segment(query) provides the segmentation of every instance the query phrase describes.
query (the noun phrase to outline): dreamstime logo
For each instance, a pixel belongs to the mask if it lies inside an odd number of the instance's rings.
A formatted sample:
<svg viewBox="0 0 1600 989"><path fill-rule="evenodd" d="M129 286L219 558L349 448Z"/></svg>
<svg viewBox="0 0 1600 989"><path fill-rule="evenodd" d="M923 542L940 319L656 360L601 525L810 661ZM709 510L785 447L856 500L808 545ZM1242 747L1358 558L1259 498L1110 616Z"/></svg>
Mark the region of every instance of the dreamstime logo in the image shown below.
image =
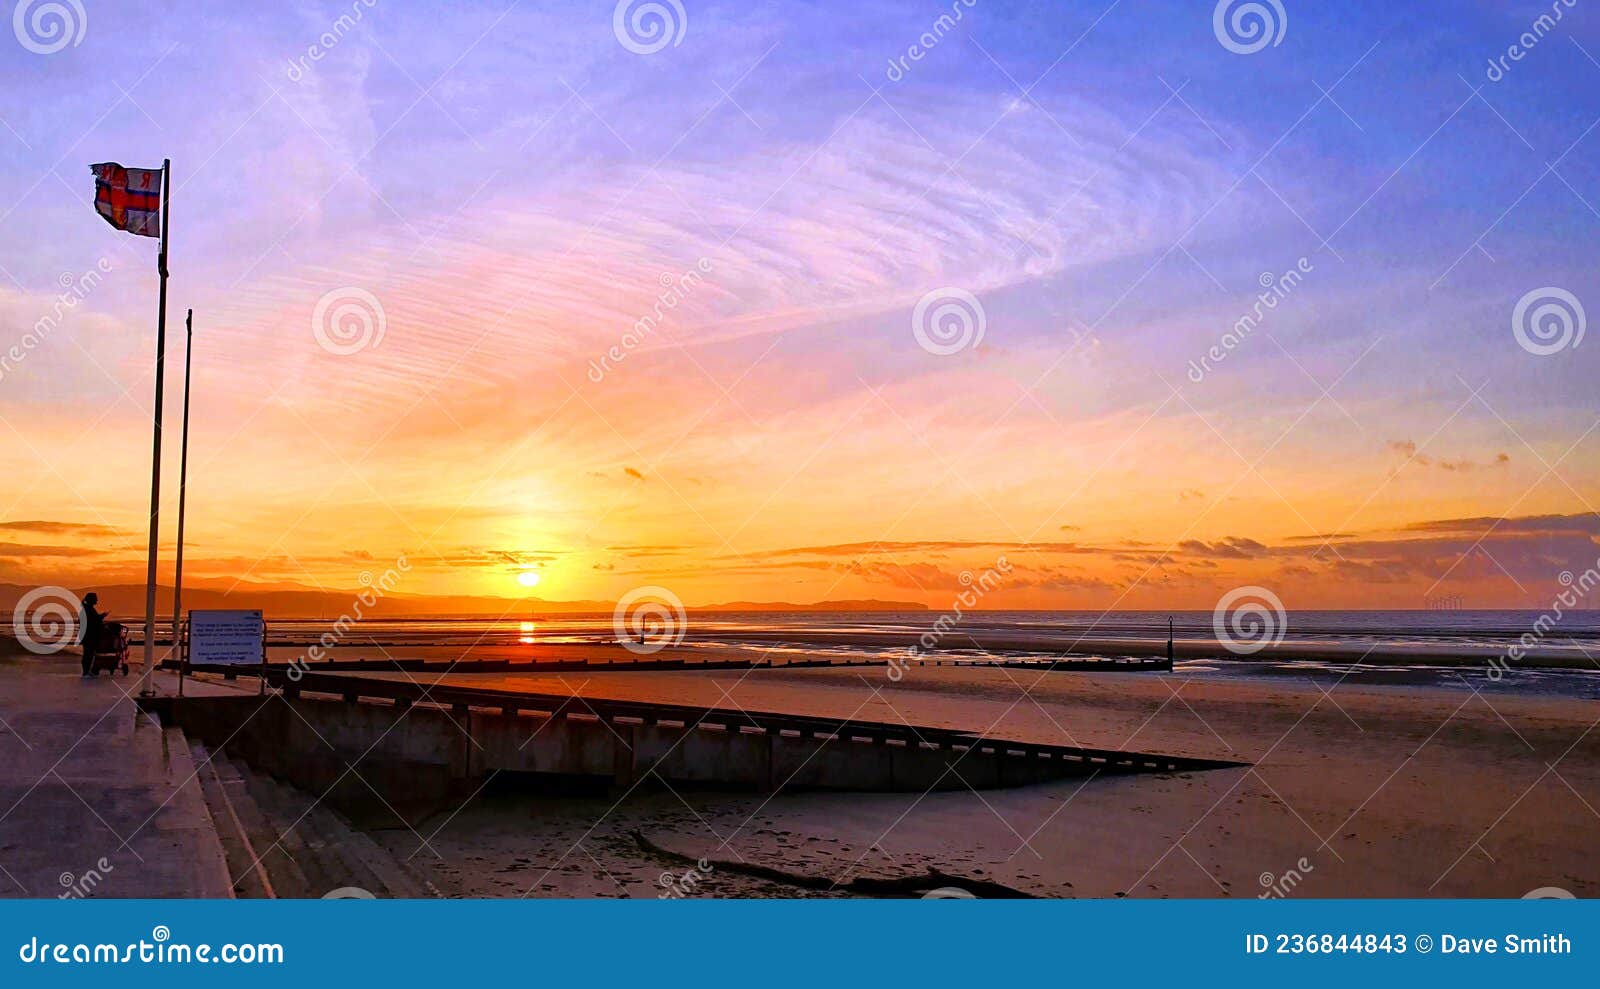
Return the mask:
<svg viewBox="0 0 1600 989"><path fill-rule="evenodd" d="M1229 651L1239 655L1249 655L1282 642L1286 633L1287 617L1281 600L1269 589L1254 585L1240 587L1228 592L1218 601L1213 614L1213 628L1219 642Z"/></svg>
<svg viewBox="0 0 1600 989"><path fill-rule="evenodd" d="M669 46L676 47L681 44L687 29L687 14L680 0L618 0L613 16L613 28L616 38L623 47L634 54L647 55L656 53Z"/></svg>
<svg viewBox="0 0 1600 989"><path fill-rule="evenodd" d="M1305 856L1296 861L1295 866L1276 876L1270 872L1262 872L1258 878L1258 882L1263 889L1262 893L1258 894L1258 899L1284 899L1303 882L1306 875L1314 871L1314 866Z"/></svg>
<svg viewBox="0 0 1600 989"><path fill-rule="evenodd" d="M1198 384L1236 349L1242 346L1265 320L1269 312L1273 311L1303 283L1304 276L1314 271L1314 266L1306 257L1300 257L1294 266L1277 275L1270 272L1262 272L1257 279L1261 289L1249 311L1242 314L1221 338L1218 345L1212 345L1199 362L1190 361L1186 373L1191 382Z"/></svg>
<svg viewBox="0 0 1600 989"><path fill-rule="evenodd" d="M323 895L321 899L343 899L372 900L377 898L375 894L363 888L357 887L340 887Z"/></svg>
<svg viewBox="0 0 1600 989"><path fill-rule="evenodd" d="M1556 578L1564 589L1556 596L1549 607L1535 619L1529 631L1522 633L1516 642L1507 648L1504 655L1490 658L1488 676L1491 681L1498 682L1512 669L1511 664L1520 662L1554 630L1558 624L1594 591L1600 587L1600 558L1595 563L1576 576L1571 570L1561 571Z"/></svg>
<svg viewBox="0 0 1600 989"><path fill-rule="evenodd" d="M1216 38L1226 49L1237 54L1254 54L1269 46L1276 47L1282 42L1287 26L1287 14L1280 0L1218 0L1213 15L1213 27Z"/></svg>
<svg viewBox="0 0 1600 989"><path fill-rule="evenodd" d="M659 276L660 290L650 312L642 315L620 338L619 344L611 346L598 361L590 360L586 374L591 383L598 384L634 351L645 344L654 334L656 330L704 281L703 275L711 272L713 266L711 260L701 257L693 267L675 276L667 271Z"/></svg>
<svg viewBox="0 0 1600 989"><path fill-rule="evenodd" d="M380 601L398 585L402 576L413 569L406 556L400 555L395 564L376 577L369 571L362 571L357 579L364 589L354 598L349 609L335 620L329 632L324 632L306 652L289 663L287 675L293 682L299 682L310 669L310 663L323 661L330 658L329 651L341 643Z"/></svg>
<svg viewBox="0 0 1600 989"><path fill-rule="evenodd" d="M331 22L328 30L323 32L314 43L308 46L304 55L295 60L290 60L286 76L293 82L299 83L311 69L311 64L322 60L364 19L365 11L376 6L379 0L348 0L349 13L342 13Z"/></svg>
<svg viewBox="0 0 1600 989"><path fill-rule="evenodd" d="M658 879L658 884L663 890L657 894L658 899L682 899L694 894L703 880L713 874L713 866L704 858L698 860L694 869L687 871L680 876L670 872L663 872Z"/></svg>
<svg viewBox="0 0 1600 989"><path fill-rule="evenodd" d="M34 350L43 345L62 324L67 314L99 287L105 274L113 270L110 262L102 256L94 267L76 276L69 272L62 272L57 279L62 291L57 294L49 312L39 318L28 333L0 355L0 379L15 370Z"/></svg>
<svg viewBox="0 0 1600 989"><path fill-rule="evenodd" d="M341 356L352 355L380 344L386 331L386 314L379 300L372 293L357 287L348 286L327 292L318 300L312 315L312 329L315 339L326 352Z"/></svg>
<svg viewBox="0 0 1600 989"><path fill-rule="evenodd" d="M129 943L89 942L40 943L37 935L21 944L18 951L19 960L29 966L48 964L108 966L133 964L138 965L280 965L285 963L282 943L253 943L193 944L173 941L173 932L166 924L157 924L151 928L148 941L142 939Z"/></svg>
<svg viewBox="0 0 1600 989"><path fill-rule="evenodd" d="M1582 304L1572 293L1557 287L1543 287L1528 292L1517 303L1512 316L1512 331L1523 350L1536 356L1548 356L1565 349L1576 349L1583 339L1586 329L1586 315Z"/></svg>
<svg viewBox="0 0 1600 989"><path fill-rule="evenodd" d="M1009 575L1014 568L1003 555L997 558L995 566L976 576L969 570L962 570L957 580L965 590L953 601L950 610L938 617L931 628L920 635L916 643L907 648L905 659L895 657L888 659L886 673L891 681L898 682L903 679L911 661L920 659L929 651L936 649L943 638L960 624L968 611L972 610L988 594L999 586L1003 577Z"/></svg>
<svg viewBox="0 0 1600 989"><path fill-rule="evenodd" d="M1576 895L1566 889L1555 887L1542 887L1530 891L1523 895L1522 899L1546 900L1550 899L1565 900L1576 900Z"/></svg>
<svg viewBox="0 0 1600 989"><path fill-rule="evenodd" d="M950 0L948 13L940 13L933 21L929 29L919 35L917 41L908 46L904 55L889 60L886 76L891 83L901 81L911 70L910 62L919 62L948 35L964 17L964 9L976 6L978 0Z"/></svg>
<svg viewBox="0 0 1600 989"><path fill-rule="evenodd" d="M76 642L81 606L74 592L66 588L52 585L39 587L23 595L16 604L13 617L13 631L18 642L31 652L42 655L53 654Z"/></svg>
<svg viewBox="0 0 1600 989"><path fill-rule="evenodd" d="M94 866L84 871L82 875L76 876L70 872L62 872L57 880L63 891L57 898L63 900L88 898L98 886L104 881L105 877L116 870L106 857L100 857Z"/></svg>
<svg viewBox="0 0 1600 989"><path fill-rule="evenodd" d="M971 292L955 287L943 287L926 293L917 303L912 314L913 335L922 349L935 356L946 356L977 347L982 340L986 329L986 314L980 302Z"/></svg>
<svg viewBox="0 0 1600 989"><path fill-rule="evenodd" d="M1531 23L1528 29L1519 36L1518 41L1509 45L1504 54L1489 60L1486 75L1491 82L1500 82L1512 70L1509 63L1521 61L1550 34L1564 17L1566 9L1575 8L1578 0L1550 0L1548 13L1541 13Z"/></svg>
<svg viewBox="0 0 1600 989"><path fill-rule="evenodd" d="M80 0L50 0L40 3L35 0L19 0L13 12L14 34L21 45L32 53L44 55L57 53L69 46L77 47L85 37L87 26L87 14Z"/></svg>
<svg viewBox="0 0 1600 989"><path fill-rule="evenodd" d="M613 629L618 641L628 650L637 654L648 655L667 647L681 644L687 632L687 620L684 604L671 590L657 586L643 586L628 592L617 602L613 615Z"/></svg>
<svg viewBox="0 0 1600 989"><path fill-rule="evenodd" d="M967 900L978 899L977 895L961 887L939 887L922 894L921 898L938 900L942 899L957 900Z"/></svg>

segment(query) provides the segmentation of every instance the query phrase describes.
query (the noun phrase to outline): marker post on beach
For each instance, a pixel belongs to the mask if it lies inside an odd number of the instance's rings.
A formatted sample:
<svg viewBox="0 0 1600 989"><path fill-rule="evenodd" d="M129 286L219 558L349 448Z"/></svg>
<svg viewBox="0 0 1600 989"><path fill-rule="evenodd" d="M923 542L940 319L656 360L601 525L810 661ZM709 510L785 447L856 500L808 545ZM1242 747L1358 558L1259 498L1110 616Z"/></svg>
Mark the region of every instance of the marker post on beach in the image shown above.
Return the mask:
<svg viewBox="0 0 1600 989"><path fill-rule="evenodd" d="M143 649L143 663L139 696L151 696L154 692L151 682L154 662L154 640L156 617L156 569L159 528L159 514L166 305L168 269L168 246L170 194L170 159L164 159L162 169L160 250L158 256L159 296L152 463L151 496L147 566L146 609Z"/></svg>

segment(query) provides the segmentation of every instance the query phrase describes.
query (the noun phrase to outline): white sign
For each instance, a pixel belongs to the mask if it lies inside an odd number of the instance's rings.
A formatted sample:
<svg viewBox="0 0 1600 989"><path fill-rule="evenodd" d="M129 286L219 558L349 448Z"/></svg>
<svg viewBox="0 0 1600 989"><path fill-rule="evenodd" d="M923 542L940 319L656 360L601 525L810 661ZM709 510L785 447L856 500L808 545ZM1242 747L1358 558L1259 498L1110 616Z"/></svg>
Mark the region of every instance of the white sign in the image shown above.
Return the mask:
<svg viewBox="0 0 1600 989"><path fill-rule="evenodd" d="M264 656L264 619L261 610L192 610L189 614L189 663L196 665L260 665Z"/></svg>

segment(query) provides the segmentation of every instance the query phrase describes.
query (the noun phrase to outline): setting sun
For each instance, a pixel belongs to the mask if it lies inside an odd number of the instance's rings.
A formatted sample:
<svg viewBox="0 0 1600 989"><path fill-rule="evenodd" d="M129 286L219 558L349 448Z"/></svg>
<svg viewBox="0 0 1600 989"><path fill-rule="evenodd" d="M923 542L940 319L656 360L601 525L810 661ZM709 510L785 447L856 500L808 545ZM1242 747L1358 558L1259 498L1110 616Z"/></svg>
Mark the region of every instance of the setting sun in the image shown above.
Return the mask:
<svg viewBox="0 0 1600 989"><path fill-rule="evenodd" d="M536 571L525 571L518 574L517 580L520 585L531 588L537 586L541 580L540 574Z"/></svg>

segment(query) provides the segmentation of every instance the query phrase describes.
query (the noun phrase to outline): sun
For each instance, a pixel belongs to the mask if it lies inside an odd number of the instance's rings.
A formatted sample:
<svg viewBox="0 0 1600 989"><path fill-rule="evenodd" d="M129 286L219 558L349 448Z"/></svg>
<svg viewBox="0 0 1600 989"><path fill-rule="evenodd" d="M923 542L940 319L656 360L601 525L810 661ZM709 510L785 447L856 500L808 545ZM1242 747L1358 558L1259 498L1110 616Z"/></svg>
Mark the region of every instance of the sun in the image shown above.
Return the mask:
<svg viewBox="0 0 1600 989"><path fill-rule="evenodd" d="M541 580L540 574L537 571L529 570L521 572L517 576L517 582L523 586L531 588L537 586Z"/></svg>

